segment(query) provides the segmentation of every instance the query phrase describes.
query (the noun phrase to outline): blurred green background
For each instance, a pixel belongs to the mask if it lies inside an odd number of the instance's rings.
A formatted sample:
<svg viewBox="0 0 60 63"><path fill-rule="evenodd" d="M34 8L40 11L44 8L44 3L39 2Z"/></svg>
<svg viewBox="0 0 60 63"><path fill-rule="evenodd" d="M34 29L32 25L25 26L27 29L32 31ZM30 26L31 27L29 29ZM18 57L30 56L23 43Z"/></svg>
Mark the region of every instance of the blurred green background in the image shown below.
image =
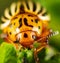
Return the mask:
<svg viewBox="0 0 60 63"><path fill-rule="evenodd" d="M60 33L60 0L35 0L33 1L38 1L39 3L45 7L50 15L51 19L49 24L50 28L54 31L59 31ZM44 58L45 56L45 50L41 51L39 54L39 56L41 59L40 58L41 63L60 63L60 34L59 34L55 36L54 36L49 39L49 42L50 46L51 46L56 50L57 54L53 56L48 60L46 61L43 59L41 58ZM3 15L5 8L8 8L11 4L11 3L19 1L17 0L0 0L0 17ZM0 43L3 41L0 37ZM0 18L0 23L1 23L1 19ZM1 34L1 30L0 32Z"/></svg>

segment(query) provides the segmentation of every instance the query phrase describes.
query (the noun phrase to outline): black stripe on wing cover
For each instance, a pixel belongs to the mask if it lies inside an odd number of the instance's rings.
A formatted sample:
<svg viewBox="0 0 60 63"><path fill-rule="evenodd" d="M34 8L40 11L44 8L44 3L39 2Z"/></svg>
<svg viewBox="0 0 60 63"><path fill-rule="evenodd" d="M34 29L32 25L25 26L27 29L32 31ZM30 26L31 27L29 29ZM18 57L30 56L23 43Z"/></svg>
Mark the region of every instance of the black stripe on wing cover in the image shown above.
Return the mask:
<svg viewBox="0 0 60 63"><path fill-rule="evenodd" d="M36 4L37 3L33 2L33 11L37 10L36 9Z"/></svg>
<svg viewBox="0 0 60 63"><path fill-rule="evenodd" d="M25 13L24 6L25 5L21 4L20 9L20 14L23 13Z"/></svg>
<svg viewBox="0 0 60 63"><path fill-rule="evenodd" d="M25 2L28 9L30 10L28 3L29 2Z"/></svg>
<svg viewBox="0 0 60 63"><path fill-rule="evenodd" d="M42 16L46 16L48 14L47 11L43 13Z"/></svg>
<svg viewBox="0 0 60 63"><path fill-rule="evenodd" d="M41 7L37 14L39 14L43 11L43 7L41 5Z"/></svg>

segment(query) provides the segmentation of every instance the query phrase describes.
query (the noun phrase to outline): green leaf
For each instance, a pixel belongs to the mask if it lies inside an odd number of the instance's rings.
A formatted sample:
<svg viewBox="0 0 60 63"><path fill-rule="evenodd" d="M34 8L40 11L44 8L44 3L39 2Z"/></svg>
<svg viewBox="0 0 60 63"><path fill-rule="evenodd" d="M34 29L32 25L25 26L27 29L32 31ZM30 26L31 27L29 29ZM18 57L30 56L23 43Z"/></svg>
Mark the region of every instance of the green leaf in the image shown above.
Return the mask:
<svg viewBox="0 0 60 63"><path fill-rule="evenodd" d="M7 43L3 42L0 47L0 63L17 63L17 57L15 49L12 45Z"/></svg>
<svg viewBox="0 0 60 63"><path fill-rule="evenodd" d="M33 51L34 50L29 50L26 52L26 56L28 63L33 63L33 61L34 57L32 56L34 56Z"/></svg>
<svg viewBox="0 0 60 63"><path fill-rule="evenodd" d="M34 48L38 48L40 46L40 42L39 44L37 41L33 43Z"/></svg>

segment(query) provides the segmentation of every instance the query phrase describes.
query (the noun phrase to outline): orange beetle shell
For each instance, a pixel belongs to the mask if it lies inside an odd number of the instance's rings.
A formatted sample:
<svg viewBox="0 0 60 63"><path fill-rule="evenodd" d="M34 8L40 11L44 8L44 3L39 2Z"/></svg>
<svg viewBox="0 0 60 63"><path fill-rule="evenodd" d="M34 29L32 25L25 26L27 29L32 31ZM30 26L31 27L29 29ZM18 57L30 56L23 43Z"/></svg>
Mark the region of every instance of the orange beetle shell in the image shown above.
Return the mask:
<svg viewBox="0 0 60 63"><path fill-rule="evenodd" d="M8 19L6 19L2 17L2 21L5 23L1 25L1 29L4 31L2 32L7 36L3 38L7 39L5 38L7 38L8 42L12 42L13 44L18 43L26 47L30 47L30 45L31 45L36 41L41 38L44 37L48 36L50 32L48 28L49 16L48 17L47 13L43 7L39 5L41 4L37 3L34 3L30 1L28 3L26 2L19 2L16 4L17 3L13 3L11 6L11 12L12 16L10 16L8 12L10 10L6 9L5 12L5 17Z"/></svg>

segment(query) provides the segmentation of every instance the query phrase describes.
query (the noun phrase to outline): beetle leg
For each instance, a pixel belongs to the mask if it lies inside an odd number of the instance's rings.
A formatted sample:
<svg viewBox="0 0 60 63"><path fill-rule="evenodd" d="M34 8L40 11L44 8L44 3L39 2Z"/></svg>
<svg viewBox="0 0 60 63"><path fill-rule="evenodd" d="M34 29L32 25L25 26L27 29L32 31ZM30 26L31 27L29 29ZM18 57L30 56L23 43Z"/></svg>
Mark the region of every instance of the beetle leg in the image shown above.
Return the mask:
<svg viewBox="0 0 60 63"><path fill-rule="evenodd" d="M37 50L38 49L34 48L34 55L35 63L39 63L39 58L38 57Z"/></svg>
<svg viewBox="0 0 60 63"><path fill-rule="evenodd" d="M40 44L39 48L37 48L37 52L39 52L40 51L48 45L45 41L44 43Z"/></svg>
<svg viewBox="0 0 60 63"><path fill-rule="evenodd" d="M7 37L4 38L4 40L9 43L11 43L17 50L18 48L18 44L15 43Z"/></svg>
<svg viewBox="0 0 60 63"><path fill-rule="evenodd" d="M53 32L49 30L45 30L47 31L44 31L40 39L37 40L38 43L40 43L40 45L37 49L37 53L38 52L40 51L48 45L48 38L50 37L47 37L53 33Z"/></svg>
<svg viewBox="0 0 60 63"><path fill-rule="evenodd" d="M32 45L30 45L30 49L33 49L34 53L34 55L35 63L39 63L38 53L37 52L37 48L36 48Z"/></svg>

